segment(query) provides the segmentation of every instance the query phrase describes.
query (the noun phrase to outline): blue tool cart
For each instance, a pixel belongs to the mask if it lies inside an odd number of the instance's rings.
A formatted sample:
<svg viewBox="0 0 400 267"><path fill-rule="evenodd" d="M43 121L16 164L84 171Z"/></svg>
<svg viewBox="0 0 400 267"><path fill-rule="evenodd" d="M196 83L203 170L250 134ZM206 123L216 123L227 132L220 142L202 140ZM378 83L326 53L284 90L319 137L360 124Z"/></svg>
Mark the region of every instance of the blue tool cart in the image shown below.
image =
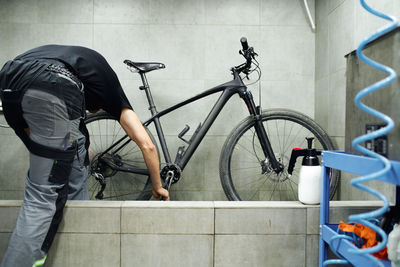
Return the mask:
<svg viewBox="0 0 400 267"><path fill-rule="evenodd" d="M337 230L338 224L333 224L329 223L329 183L328 178L329 169L332 168L362 176L375 172L382 169L382 163L376 159L369 157L354 155L340 152L324 151L322 157L323 174L320 211L320 228L319 261L319 266L322 267L325 261L328 257L328 247L330 246L343 259L355 266L373 266L377 265L372 263L374 260L372 255L368 254L356 254L350 251L356 248L349 240L339 238L335 239L338 235ZM396 185L396 207L400 204L400 196L399 192L400 178L400 162L396 161L391 161L391 171L384 177L378 180ZM380 260L379 263L382 266L391 266L390 261Z"/></svg>

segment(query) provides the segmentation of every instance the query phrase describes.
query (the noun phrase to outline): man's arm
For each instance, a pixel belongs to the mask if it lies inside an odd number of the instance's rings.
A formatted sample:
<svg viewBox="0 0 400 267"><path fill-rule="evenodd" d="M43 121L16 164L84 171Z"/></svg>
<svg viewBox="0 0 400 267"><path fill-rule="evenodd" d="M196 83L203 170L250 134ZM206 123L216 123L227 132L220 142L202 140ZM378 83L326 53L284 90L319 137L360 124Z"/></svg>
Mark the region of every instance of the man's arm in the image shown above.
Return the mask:
<svg viewBox="0 0 400 267"><path fill-rule="evenodd" d="M159 201L161 196L165 200L169 200L169 192L162 187L160 176L159 161L156 147L153 143L135 112L130 109L126 108L122 110L120 118L120 123L123 128L130 138L137 143L142 152L146 165L149 170L153 189L153 194Z"/></svg>

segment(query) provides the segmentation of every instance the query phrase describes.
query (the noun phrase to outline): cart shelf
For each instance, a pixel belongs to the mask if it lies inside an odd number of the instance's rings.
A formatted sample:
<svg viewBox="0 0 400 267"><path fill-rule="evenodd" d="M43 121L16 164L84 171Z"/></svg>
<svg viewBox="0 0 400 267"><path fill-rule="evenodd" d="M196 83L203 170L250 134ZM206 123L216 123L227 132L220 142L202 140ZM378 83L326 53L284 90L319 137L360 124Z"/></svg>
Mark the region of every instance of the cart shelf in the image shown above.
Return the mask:
<svg viewBox="0 0 400 267"><path fill-rule="evenodd" d="M329 224L329 186L328 177L329 169L332 168L362 176L373 173L382 169L384 165L378 160L370 157L354 155L341 152L323 151L322 158L323 176L321 197L320 216L320 233L319 256L319 266L322 267L324 262L327 258L329 243L332 237L338 235L337 230L338 224ZM334 247L338 254L355 266L371 266L371 255L367 254L355 254L348 251L356 248L351 241L344 239L336 239L330 244ZM391 161L392 164L390 172L384 177L382 177L378 180L396 185L396 205L399 206L400 172L400 162L396 161ZM391 266L390 261L382 261L383 266Z"/></svg>

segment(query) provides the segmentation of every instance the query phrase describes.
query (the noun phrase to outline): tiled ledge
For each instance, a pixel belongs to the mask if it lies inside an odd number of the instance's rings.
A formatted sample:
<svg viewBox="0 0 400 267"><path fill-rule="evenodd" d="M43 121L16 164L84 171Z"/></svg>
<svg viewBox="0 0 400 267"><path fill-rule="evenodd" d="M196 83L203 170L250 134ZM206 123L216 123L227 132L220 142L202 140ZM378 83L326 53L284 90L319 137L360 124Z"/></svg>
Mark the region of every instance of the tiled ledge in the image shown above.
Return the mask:
<svg viewBox="0 0 400 267"><path fill-rule="evenodd" d="M167 202L151 201L136 202L132 201L69 201L66 206L63 219L45 266L127 266L157 266L166 261L168 266L204 267L281 266L316 266L318 257L319 205L304 205L299 202L270 202L176 201ZM14 227L22 201L2 200L0 204L0 259L5 251L9 238ZM334 201L330 203L331 221L345 220L349 214L371 210L381 206L380 201Z"/></svg>
<svg viewBox="0 0 400 267"><path fill-rule="evenodd" d="M67 207L82 208L100 208L104 207L123 208L127 207L130 208L217 208L215 209L224 208L300 208L319 207L319 205L305 205L297 201L170 201L166 202L158 201L68 201L66 205ZM382 206L382 201L366 201L330 201L330 207L375 207ZM22 200L0 200L0 207L18 207L22 205Z"/></svg>

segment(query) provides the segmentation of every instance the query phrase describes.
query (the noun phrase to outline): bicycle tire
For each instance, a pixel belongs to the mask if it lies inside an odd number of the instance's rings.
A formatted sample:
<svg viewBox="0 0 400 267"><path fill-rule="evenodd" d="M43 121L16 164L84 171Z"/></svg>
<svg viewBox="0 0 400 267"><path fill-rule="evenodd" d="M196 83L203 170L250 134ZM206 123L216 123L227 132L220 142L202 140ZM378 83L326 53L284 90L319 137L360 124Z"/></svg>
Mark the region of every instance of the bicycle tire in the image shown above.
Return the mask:
<svg viewBox="0 0 400 267"><path fill-rule="evenodd" d="M149 200L152 195L152 189L150 176L112 170L110 167L102 165L99 169L99 163L96 157L108 148L116 141L120 138L126 135L116 118L105 112L99 112L87 116L85 123L90 135L89 157L90 161L88 173L88 181L89 195L90 199L96 199L96 195L100 191L101 185L94 174L99 172L103 175L106 185L102 199L107 200ZM147 168L141 151L134 141L130 141L127 145L117 152L113 149L108 153L103 156L112 161L119 166L131 167ZM158 153L158 148L154 138L150 131L145 127L146 130L156 147Z"/></svg>
<svg viewBox="0 0 400 267"><path fill-rule="evenodd" d="M223 146L220 158L220 177L223 189L226 195L229 200L256 200L289 201L298 200L297 187L299 171L301 163L298 158L292 176L288 177L287 172L288 163L290 158L291 152L294 147L307 148L306 137L315 137L313 144L314 148L326 150L334 150L335 148L329 136L317 123L307 116L295 111L284 109L272 109L263 111L261 117L272 147L277 159L286 167L280 174L276 174L271 168L262 174L260 161L265 158L253 126L255 122L254 118L250 116L245 119L230 133ZM334 196L340 176L340 172L336 170L331 170L330 177L330 199Z"/></svg>

